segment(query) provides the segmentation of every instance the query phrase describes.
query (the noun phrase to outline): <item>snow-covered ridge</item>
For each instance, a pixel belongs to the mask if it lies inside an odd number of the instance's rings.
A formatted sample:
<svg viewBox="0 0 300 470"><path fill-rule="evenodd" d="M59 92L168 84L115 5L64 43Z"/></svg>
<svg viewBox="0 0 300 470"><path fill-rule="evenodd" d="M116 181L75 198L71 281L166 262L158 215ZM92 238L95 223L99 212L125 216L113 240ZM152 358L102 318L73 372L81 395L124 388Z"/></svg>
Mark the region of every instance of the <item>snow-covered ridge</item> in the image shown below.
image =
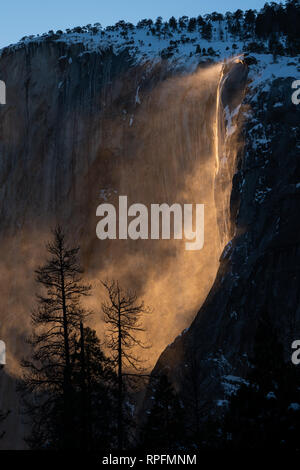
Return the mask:
<svg viewBox="0 0 300 470"><path fill-rule="evenodd" d="M172 59L172 62L186 63L187 59L190 64L199 62L200 58L204 59L213 58L217 59L231 56L238 51L243 52L243 45L236 42L234 38L230 38L225 42L218 39L218 35L215 30L211 40L204 39L199 31L190 32L186 30L184 32L180 31L174 31L158 35L153 35L147 27L139 28L135 27L134 29L126 31L126 35L121 27L113 30L107 29L97 29L93 31L82 27L82 32L77 31L62 33L50 33L39 36L31 36L20 40L17 44L8 46L0 51L0 55L5 51L14 51L27 46L33 43L54 42L64 43L70 46L75 44L79 44L83 46L85 52L100 52L111 48L114 53L117 54L126 49L129 53L136 61L141 62L163 58ZM200 48L204 53L195 52Z"/></svg>
<svg viewBox="0 0 300 470"><path fill-rule="evenodd" d="M140 63L165 59L169 59L174 65L187 67L198 65L198 63L210 60L217 61L248 51L254 52L255 44L260 53L263 49L264 54L254 54L262 57L263 61L271 62L273 56L268 57L269 41L258 39L252 33L240 38L244 35L231 34L228 30L228 22L224 20L210 21L206 24L211 25L209 33L203 26L196 25L191 31L187 23L182 27L173 27L168 23L163 23L159 29L145 19L136 26L121 21L114 26L103 29L99 23L75 28L71 30L46 33L42 35L24 37L17 43L4 48L0 51L0 55L13 52L19 49L25 48L32 44L39 44L45 42L56 42L65 44L66 46L81 45L83 50L79 55L111 49L113 53L118 54L126 49L133 59ZM299 67L299 59L294 57L278 56L279 64L284 59L283 69L289 63L294 62L296 67ZM284 49L286 38L282 34L277 40ZM274 73L279 67L273 67Z"/></svg>

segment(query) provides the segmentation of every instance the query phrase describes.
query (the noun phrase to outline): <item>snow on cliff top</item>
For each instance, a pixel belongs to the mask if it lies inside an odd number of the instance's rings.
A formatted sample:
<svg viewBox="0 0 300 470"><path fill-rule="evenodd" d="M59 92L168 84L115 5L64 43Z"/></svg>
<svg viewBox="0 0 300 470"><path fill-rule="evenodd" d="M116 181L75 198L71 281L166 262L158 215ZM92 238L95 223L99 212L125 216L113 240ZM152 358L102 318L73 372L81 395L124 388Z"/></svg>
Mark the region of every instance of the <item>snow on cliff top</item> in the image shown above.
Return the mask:
<svg viewBox="0 0 300 470"><path fill-rule="evenodd" d="M79 27L67 32L58 31L38 36L30 36L24 38L16 44L0 50L0 56L5 51L13 51L28 47L31 43L54 42L63 43L67 46L82 45L83 49L82 54L92 52L100 52L111 48L116 55L126 49L136 62L154 62L162 58L168 58L173 65L188 70L194 70L199 63L209 60L220 61L246 51L249 43L253 43L253 38L241 41L227 32L226 21L212 21L212 36L210 40L204 38L200 30L190 31L186 28L177 30L171 28L154 34L149 26L138 27L134 26L124 28L124 25L117 25L103 29L99 26L93 26ZM253 78L257 83L276 77L299 77L299 58L283 56L279 56L276 63L274 63L272 54L250 54L258 60L258 66L254 68ZM261 42L267 51L268 41ZM284 36L280 39L284 46Z"/></svg>

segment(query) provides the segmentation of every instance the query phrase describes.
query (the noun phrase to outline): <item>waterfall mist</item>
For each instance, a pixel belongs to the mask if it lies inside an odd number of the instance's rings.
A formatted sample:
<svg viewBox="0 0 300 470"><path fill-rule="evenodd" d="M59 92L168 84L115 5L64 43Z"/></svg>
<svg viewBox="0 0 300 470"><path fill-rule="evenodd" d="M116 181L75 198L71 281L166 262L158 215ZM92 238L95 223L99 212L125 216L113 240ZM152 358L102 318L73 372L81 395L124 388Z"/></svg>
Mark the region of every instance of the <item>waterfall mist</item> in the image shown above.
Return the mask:
<svg viewBox="0 0 300 470"><path fill-rule="evenodd" d="M217 270L219 257L223 247L220 238L217 223L214 192L216 166L215 143L216 98L221 68L220 63L190 75L168 79L144 98L134 116L132 125L123 135L121 164L111 173L113 191L105 199L117 207L118 194L128 196L128 204L138 202L150 207L151 203L203 203L205 207L205 237L204 248L199 251L186 251L184 240L128 240L96 241L105 254L99 271L99 260L94 259L94 253L90 258L90 272L93 272L92 281L97 287L97 280L107 277L117 279L126 287L135 289L153 309L153 313L145 319L146 336L152 345L150 350L139 352L147 361L148 367L152 367L161 352L184 328L188 327L212 285ZM94 310L99 308L102 291L96 289L91 305ZM101 335L102 327L95 315L94 321ZM97 249L94 244L93 253Z"/></svg>
<svg viewBox="0 0 300 470"><path fill-rule="evenodd" d="M193 74L173 77L161 82L153 89L140 95L132 113L124 113L122 108L107 110L98 122L101 136L101 144L85 172L80 173L77 168L70 201L61 200L55 211L49 209L47 216L25 209L30 213L19 232L2 239L3 263L1 275L3 320L2 327L2 337L7 343L8 369L11 373L18 374L18 362L24 351L24 338L30 330L30 313L35 301L34 269L46 258L45 242L51 237L50 229L58 222L62 224L72 242L81 246L81 261L85 269L85 276L93 285L93 294L85 303L95 311L90 323L96 328L100 338L104 339L105 327L102 320L101 307L104 292L101 286L101 279L117 279L124 287L135 290L154 311L145 320L145 338L152 345L151 349L141 352L148 368L153 366L161 352L184 328L188 327L209 291L215 277L221 252L225 241L220 239L215 200L216 153L216 99L222 65L218 64L197 71ZM98 240L95 232L97 220L95 213L98 204L105 201L118 206L118 195L128 195L128 205L138 202L148 206L155 203L205 204L204 248L198 251L185 251L185 240ZM42 190L39 186L35 198L39 198ZM91 145L86 151L93 152Z"/></svg>

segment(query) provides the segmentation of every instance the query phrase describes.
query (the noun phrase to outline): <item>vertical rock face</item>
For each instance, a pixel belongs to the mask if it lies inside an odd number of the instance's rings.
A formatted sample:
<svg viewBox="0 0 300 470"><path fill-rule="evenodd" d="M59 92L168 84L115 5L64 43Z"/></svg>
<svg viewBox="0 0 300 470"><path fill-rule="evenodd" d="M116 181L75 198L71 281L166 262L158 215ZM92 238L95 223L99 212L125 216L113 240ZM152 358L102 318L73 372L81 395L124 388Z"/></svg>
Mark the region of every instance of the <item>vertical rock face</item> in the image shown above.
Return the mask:
<svg viewBox="0 0 300 470"><path fill-rule="evenodd" d="M191 365L195 366L193 372L197 379L201 404L206 412L220 412L233 388L246 377L249 369L248 359L252 354L256 327L261 314L267 311L274 326L278 328L286 353L286 359L290 360L292 341L299 336L300 305L299 300L300 291L299 278L300 249L299 245L300 235L299 204L300 193L299 126L300 108L291 102L291 78L279 78L272 81L270 87L261 86L248 93L244 99L246 118L243 133L245 145L239 156L237 170L234 175L231 196L231 219L235 234L223 251L216 280L206 300L189 329L176 339L162 354L154 370L155 373L167 373L175 384L183 400L189 400L191 391L190 383ZM229 94L224 89L223 100Z"/></svg>
<svg viewBox="0 0 300 470"><path fill-rule="evenodd" d="M233 59L232 61L225 64L222 69L219 86L216 122L218 128L216 144L216 150L217 166L215 180L215 197L217 212L217 217L220 234L220 238L223 242L223 246L233 237L235 229L235 225L230 213L230 202L232 187L232 179L237 167L237 159L243 151L244 142L240 130L242 126L242 120L243 100L245 96L248 73L248 66L239 59Z"/></svg>
<svg viewBox="0 0 300 470"><path fill-rule="evenodd" d="M275 325L279 326L288 352L291 322L299 318L299 221L297 217L299 204L299 109L290 100L291 79L274 80L270 89L257 91L243 99L247 69L238 63L224 73L225 80L221 81L218 126L218 171L215 179L216 92L219 81L220 66L186 77L178 76L163 63L134 64L126 49L116 54L110 49L101 52L87 52L82 45L45 41L39 43L31 42L17 49L3 52L0 61L0 75L7 85L7 105L0 109L0 249L1 337L7 344L9 378L1 380L0 398L4 408L13 410L6 424L7 435L0 443L2 448L22 448L24 432L18 398L15 392L15 378L19 373L19 359L26 353L24 337L30 330L30 312L34 298L33 270L45 259L44 245L51 227L58 221L63 223L74 242L82 244L82 262L92 281L106 275L119 278L135 288L151 304L155 298L158 317L153 317L148 326L158 345L154 357L185 326L189 325L195 310L201 304L213 282L224 240L232 238L223 252L216 280L204 304L190 327L162 353L154 372L167 372L184 398L188 398L189 363L196 360L197 378L203 404L211 409L226 400L226 376L246 377L257 321L262 310L267 308ZM203 252L185 256L172 242L157 246L150 241L119 244L108 241L100 246L95 234L97 205L105 200L117 204L118 194L127 194L130 203L193 202L205 203L207 208L206 242ZM238 139L235 126L240 126L244 114L244 138ZM99 316L99 296L93 306Z"/></svg>
<svg viewBox="0 0 300 470"><path fill-rule="evenodd" d="M126 75L130 67L130 61L125 52L117 57L109 51L98 54L80 54L80 46L67 46L45 42L41 44L33 43L15 52L11 51L1 56L1 75L7 84L7 105L1 112L1 230L15 230L35 220L47 221L50 213L64 214L67 218L72 211L72 204L66 203L66 199L75 202L78 198L80 181L87 172L96 156L103 139L101 134L108 130L99 127L99 122L104 116L107 108L111 108L117 99L131 91L117 78ZM87 185L85 193L87 200L89 188ZM9 179L13 184L5 184Z"/></svg>
<svg viewBox="0 0 300 470"><path fill-rule="evenodd" d="M1 406L12 411L5 423L6 435L0 443L2 448L23 448L26 429L20 413L19 398L15 391L15 381L20 373L20 360L27 352L25 337L31 331L30 312L34 304L34 269L44 262L46 242L55 223L62 223L72 242L81 244L81 260L87 276L95 284L95 297L91 300L95 313L92 325L101 336L103 332L99 310L101 295L97 291L101 277L114 277L139 292L156 310L146 326L153 344L153 355L147 364L151 367L165 345L190 323L196 309L205 297L214 279L221 247L219 240L214 197L214 128L216 91L221 66L217 65L200 70L194 74L178 73L162 62L135 64L125 50L116 55L112 50L88 53L81 45L45 41L38 43L32 42L17 49L3 51L0 61L0 75L7 85L7 105L0 110L0 173L1 257L0 284L2 302L0 311L1 327L0 338L6 340L8 363L0 387ZM99 241L96 237L96 207L103 202L110 202L117 206L119 194L128 196L128 203L144 203L148 208L151 203L206 203L206 222L210 235L204 249L198 252L185 252L184 241Z"/></svg>
<svg viewBox="0 0 300 470"><path fill-rule="evenodd" d="M49 236L49 230L59 221L69 230L76 243L82 241L84 232L89 230L91 215L96 212L95 194L99 190L95 183L95 160L99 169L99 184L104 172L109 173L107 157L114 150L112 145L109 150L105 148L105 134L110 132L109 122L112 109L118 109L117 100L135 92L134 79L123 82L118 78L129 73L131 62L126 52L116 56L109 50L100 54L80 54L84 51L80 45L72 46L44 42L40 44L33 43L20 49L3 52L0 61L0 73L7 86L7 104L0 109L0 209L1 267L0 271L1 285L1 338L5 339L7 350L7 365L2 373L0 395L2 408L12 410L5 423L6 434L0 444L2 448L23 448L25 431L20 414L20 402L15 390L15 379L20 374L19 360L27 351L24 337L30 332L30 314L34 301L34 270L44 259L44 245ZM115 134L115 147L120 136ZM127 82L132 88L132 92L127 86Z"/></svg>

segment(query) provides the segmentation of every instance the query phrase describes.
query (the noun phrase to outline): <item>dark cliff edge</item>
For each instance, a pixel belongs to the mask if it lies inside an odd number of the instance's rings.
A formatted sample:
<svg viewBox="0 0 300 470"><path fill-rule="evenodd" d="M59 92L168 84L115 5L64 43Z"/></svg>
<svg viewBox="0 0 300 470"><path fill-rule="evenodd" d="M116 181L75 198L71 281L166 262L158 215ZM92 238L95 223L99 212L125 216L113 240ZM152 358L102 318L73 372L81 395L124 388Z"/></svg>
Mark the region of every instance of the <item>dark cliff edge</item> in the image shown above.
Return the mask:
<svg viewBox="0 0 300 470"><path fill-rule="evenodd" d="M222 413L226 407L227 399L234 388L246 378L249 371L249 360L253 351L255 332L262 313L267 312L273 325L278 329L285 350L286 360L290 360L292 340L299 338L300 305L299 301L300 235L299 202L300 195L299 128L300 107L291 102L291 88L292 78L278 78L273 80L270 87L253 90L249 87L243 101L245 117L242 132L244 146L239 153L232 185L230 204L230 214L234 235L223 251L220 261L220 267L212 289L189 329L185 330L161 355L153 371L153 375L166 374L175 386L184 405L191 399L191 366L196 377L203 419L209 416ZM144 405L150 407L149 394Z"/></svg>

